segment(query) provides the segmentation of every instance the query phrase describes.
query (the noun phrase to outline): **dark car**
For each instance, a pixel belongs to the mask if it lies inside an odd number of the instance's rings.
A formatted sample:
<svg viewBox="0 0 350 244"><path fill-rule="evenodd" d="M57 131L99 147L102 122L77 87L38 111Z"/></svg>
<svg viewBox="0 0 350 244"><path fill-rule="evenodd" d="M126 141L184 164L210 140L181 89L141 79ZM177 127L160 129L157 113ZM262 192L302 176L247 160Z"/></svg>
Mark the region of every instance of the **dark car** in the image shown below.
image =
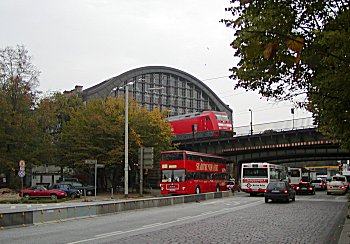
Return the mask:
<svg viewBox="0 0 350 244"><path fill-rule="evenodd" d="M50 189L54 189L61 190L67 193L67 197L74 199L75 198L80 198L81 194L81 191L70 184L64 183L58 183L51 186Z"/></svg>
<svg viewBox="0 0 350 244"><path fill-rule="evenodd" d="M44 187L45 186L38 185L37 186L33 186L28 189L22 190L19 192L19 196L20 196L27 199L32 198L48 198L55 199L60 198L64 198L68 195L63 191L59 190L49 190Z"/></svg>
<svg viewBox="0 0 350 244"><path fill-rule="evenodd" d="M80 190L82 195L85 196L85 195L90 196L94 195L95 186L86 185L81 182L73 181L62 181L58 183L60 183L69 184L76 188L76 189Z"/></svg>
<svg viewBox="0 0 350 244"><path fill-rule="evenodd" d="M296 193L292 186L290 185L286 182L282 181L283 182L277 182L269 183L266 188L265 191L265 203L268 203L269 200L276 201L284 201L289 202L291 199L291 201L295 201L295 197Z"/></svg>
<svg viewBox="0 0 350 244"><path fill-rule="evenodd" d="M314 185L313 185L309 182L300 182L298 186L296 186L295 191L296 189L296 194L310 194L315 195L315 189Z"/></svg>

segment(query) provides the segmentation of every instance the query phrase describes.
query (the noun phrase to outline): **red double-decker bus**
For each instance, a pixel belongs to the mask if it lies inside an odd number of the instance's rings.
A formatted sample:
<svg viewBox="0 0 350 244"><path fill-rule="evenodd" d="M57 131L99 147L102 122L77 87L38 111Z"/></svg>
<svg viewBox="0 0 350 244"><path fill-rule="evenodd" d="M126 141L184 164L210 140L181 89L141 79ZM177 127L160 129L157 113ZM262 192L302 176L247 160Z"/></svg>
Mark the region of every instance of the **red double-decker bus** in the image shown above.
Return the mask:
<svg viewBox="0 0 350 244"><path fill-rule="evenodd" d="M161 190L161 194L196 194L208 192L215 192L226 190L227 173L226 172L226 162L225 158L219 156L189 151L168 151L166 152L161 152L162 159L160 163L161 177L161 181L160 186Z"/></svg>

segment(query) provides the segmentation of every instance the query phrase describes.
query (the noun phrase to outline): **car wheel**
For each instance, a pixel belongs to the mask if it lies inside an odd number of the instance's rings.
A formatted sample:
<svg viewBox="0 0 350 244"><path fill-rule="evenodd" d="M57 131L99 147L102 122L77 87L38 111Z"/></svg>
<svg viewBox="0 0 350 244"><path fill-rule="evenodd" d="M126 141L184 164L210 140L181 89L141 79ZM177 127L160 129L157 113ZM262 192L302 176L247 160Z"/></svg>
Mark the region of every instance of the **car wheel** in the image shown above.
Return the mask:
<svg viewBox="0 0 350 244"><path fill-rule="evenodd" d="M240 192L240 189L236 190L239 192Z"/></svg>
<svg viewBox="0 0 350 244"><path fill-rule="evenodd" d="M268 198L265 198L265 203L268 203Z"/></svg>
<svg viewBox="0 0 350 244"><path fill-rule="evenodd" d="M289 196L287 196L286 201L288 204L290 201L290 200Z"/></svg>
<svg viewBox="0 0 350 244"><path fill-rule="evenodd" d="M295 194L292 199L292 201L295 201Z"/></svg>
<svg viewBox="0 0 350 244"><path fill-rule="evenodd" d="M77 197L76 193L71 193L70 198L73 199Z"/></svg>
<svg viewBox="0 0 350 244"><path fill-rule="evenodd" d="M28 199L30 198L30 195L26 193L27 194L23 194L23 198Z"/></svg>
<svg viewBox="0 0 350 244"><path fill-rule="evenodd" d="M200 189L198 185L195 190L196 195L197 194L200 194Z"/></svg>
<svg viewBox="0 0 350 244"><path fill-rule="evenodd" d="M52 200L56 200L57 199L57 195L53 194L50 195L50 196Z"/></svg>
<svg viewBox="0 0 350 244"><path fill-rule="evenodd" d="M92 196L93 194L94 193L90 190L87 190L86 193L87 196Z"/></svg>
<svg viewBox="0 0 350 244"><path fill-rule="evenodd" d="M327 195L330 195L332 193L328 192L327 191Z"/></svg>

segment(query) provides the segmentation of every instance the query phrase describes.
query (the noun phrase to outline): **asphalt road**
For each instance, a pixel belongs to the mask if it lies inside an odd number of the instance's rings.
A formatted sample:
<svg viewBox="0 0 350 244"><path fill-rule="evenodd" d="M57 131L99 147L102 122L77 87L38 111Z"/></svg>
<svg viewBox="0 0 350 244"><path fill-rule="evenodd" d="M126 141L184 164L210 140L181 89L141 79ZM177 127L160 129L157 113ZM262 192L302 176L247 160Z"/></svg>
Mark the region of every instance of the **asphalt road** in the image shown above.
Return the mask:
<svg viewBox="0 0 350 244"><path fill-rule="evenodd" d="M237 193L232 197L199 202L125 212L111 215L54 223L50 223L33 226L0 230L0 243L96 243L185 243L331 243L336 243L340 233L340 226L343 222L347 208L347 196L328 195L324 192L317 192L315 196L297 196L295 202L287 203L272 203L264 204L264 197L252 197L244 193Z"/></svg>

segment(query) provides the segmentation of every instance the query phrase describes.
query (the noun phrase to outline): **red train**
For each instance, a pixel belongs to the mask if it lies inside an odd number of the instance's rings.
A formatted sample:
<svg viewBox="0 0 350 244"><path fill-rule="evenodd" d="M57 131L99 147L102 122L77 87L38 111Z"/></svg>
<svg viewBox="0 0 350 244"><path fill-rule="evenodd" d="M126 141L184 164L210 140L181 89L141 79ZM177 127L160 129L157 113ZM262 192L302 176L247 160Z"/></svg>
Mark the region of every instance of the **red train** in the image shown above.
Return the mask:
<svg viewBox="0 0 350 244"><path fill-rule="evenodd" d="M175 136L174 141L180 141L194 139L199 139L215 137L232 137L234 133L232 123L228 117L227 113L223 112L213 111L203 111L205 112L200 112L182 115L167 118L170 123L172 128L172 132Z"/></svg>

